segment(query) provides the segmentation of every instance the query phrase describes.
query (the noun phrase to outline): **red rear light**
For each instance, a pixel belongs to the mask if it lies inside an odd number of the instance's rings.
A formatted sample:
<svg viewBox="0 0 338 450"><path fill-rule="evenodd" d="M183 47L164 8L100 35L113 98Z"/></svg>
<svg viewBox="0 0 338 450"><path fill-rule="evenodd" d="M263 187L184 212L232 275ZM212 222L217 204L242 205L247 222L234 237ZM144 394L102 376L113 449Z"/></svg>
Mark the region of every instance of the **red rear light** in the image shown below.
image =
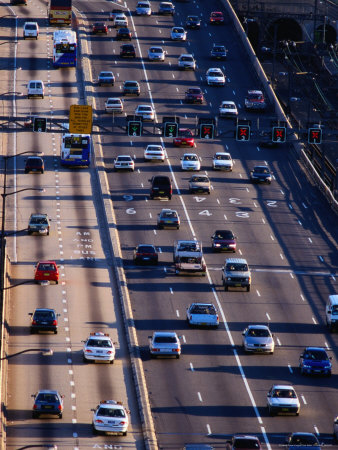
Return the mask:
<svg viewBox="0 0 338 450"><path fill-rule="evenodd" d="M34 325L38 324L37 323L36 320L33 320L32 323Z"/></svg>
<svg viewBox="0 0 338 450"><path fill-rule="evenodd" d="M61 411L62 407L59 403L58 408L59 411L60 409Z"/></svg>
<svg viewBox="0 0 338 450"><path fill-rule="evenodd" d="M113 353L112 351L107 351L107 355L108 353L109 355Z"/></svg>
<svg viewBox="0 0 338 450"><path fill-rule="evenodd" d="M179 351L178 347L177 349L172 349L173 352L179 352Z"/></svg>
<svg viewBox="0 0 338 450"><path fill-rule="evenodd" d="M33 409L37 409L37 405L35 404L34 403Z"/></svg>
<svg viewBox="0 0 338 450"><path fill-rule="evenodd" d="M57 320L53 320L53 321L52 325L56 326L57 324Z"/></svg>
<svg viewBox="0 0 338 450"><path fill-rule="evenodd" d="M88 349L84 350L87 352L85 353L92 353L92 350Z"/></svg>
<svg viewBox="0 0 338 450"><path fill-rule="evenodd" d="M102 420L98 419L94 421L96 422L95 423L101 424L99 423L104 423Z"/></svg>
<svg viewBox="0 0 338 450"><path fill-rule="evenodd" d="M120 421L120 425L124 425L128 422L125 421Z"/></svg>

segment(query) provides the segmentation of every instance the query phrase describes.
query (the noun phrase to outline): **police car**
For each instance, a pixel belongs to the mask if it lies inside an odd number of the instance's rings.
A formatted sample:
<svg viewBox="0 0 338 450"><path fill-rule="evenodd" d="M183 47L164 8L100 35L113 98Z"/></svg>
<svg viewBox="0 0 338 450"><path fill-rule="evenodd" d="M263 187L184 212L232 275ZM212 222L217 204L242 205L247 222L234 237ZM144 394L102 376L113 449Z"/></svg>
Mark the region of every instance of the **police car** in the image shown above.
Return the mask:
<svg viewBox="0 0 338 450"><path fill-rule="evenodd" d="M93 361L96 362L105 362L113 364L115 357L115 349L114 344L109 335L110 334L99 332L90 333L89 338L84 342L83 355L83 362L89 362Z"/></svg>
<svg viewBox="0 0 338 450"><path fill-rule="evenodd" d="M92 409L93 413L93 417L92 424L94 434L104 433L119 434L126 436L129 423L128 415L130 412L125 409L122 402L111 400L104 400L94 409Z"/></svg>

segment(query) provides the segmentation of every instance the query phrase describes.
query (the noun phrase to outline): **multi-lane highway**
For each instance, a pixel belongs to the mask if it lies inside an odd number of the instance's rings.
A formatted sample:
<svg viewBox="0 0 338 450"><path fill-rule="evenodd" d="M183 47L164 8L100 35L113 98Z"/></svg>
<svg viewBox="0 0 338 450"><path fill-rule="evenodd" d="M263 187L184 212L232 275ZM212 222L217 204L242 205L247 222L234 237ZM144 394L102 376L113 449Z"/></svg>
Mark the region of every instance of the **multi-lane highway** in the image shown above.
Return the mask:
<svg viewBox="0 0 338 450"><path fill-rule="evenodd" d="M234 141L232 121L219 120L219 137L211 141L196 140L195 152L201 157L202 172L209 175L213 188L210 196L188 194L189 173L180 171L180 158L184 152L146 126L142 138L129 138L119 125L124 121L116 119L114 131L94 138L95 150L102 151L112 200L159 449L179 449L187 442L221 444L234 433L256 434L268 447L282 444L287 433L300 430L318 433L321 441L331 444L332 422L337 413L337 337L325 329L324 308L328 295L337 292L336 272L338 263L336 218L302 172L290 145L271 150L258 147L256 138L245 144ZM142 438L123 336L122 322L111 273L107 237L94 170L71 171L60 168L58 160L59 134L45 136L19 133L17 151L38 150L44 152L47 170L43 176L22 174L22 159L18 158L17 188L44 187L46 193L26 192L18 197L17 230L24 229L31 211L48 212L54 220L50 237L28 237L24 231L16 236L12 285L32 278L34 262L43 258L56 259L61 264L62 285L41 287L30 283L12 289L10 319L11 333L9 347L11 351L35 346L54 347L55 353L51 359L30 353L13 361L9 367L8 398L8 448L17 448L30 443L52 441L58 448L120 446L127 448L141 447ZM135 17L136 1L121 6L128 14L137 56L136 60L120 59L119 52L121 43L114 40L115 30L106 37L90 37L90 23L107 18L112 2L79 2L75 3L79 13L88 20L83 48L89 48L91 69L85 84L93 86L94 106L100 124L112 124L104 113L104 101L111 96L120 96L123 80L138 80L141 84L141 97L124 99L124 112L131 115L138 104L145 103L155 106L158 122L163 116L180 115L181 124L194 129L196 115L215 117L221 100L234 100L239 108L241 118L250 118L254 127L270 124L270 115L247 114L243 108L246 89L260 87L257 78L248 65L245 53L229 21L224 26L212 27L207 23L210 11L224 10L220 2L212 1L202 6L199 2L176 3L176 16L157 16L158 1L152 2L154 13L151 17ZM24 86L29 79L40 78L48 84L48 94L44 100L19 99L17 106L19 114L25 115L29 110L66 115L70 104L77 102L81 90L73 70L54 70L49 66L51 50L51 29L46 27L43 3L33 0L28 8L24 9L25 18L40 18L41 35L38 41L20 41L18 56L18 85ZM227 255L211 253L210 238L214 231L223 228L233 230L238 240L238 256L246 258L252 270L252 292L237 290L225 292L221 285L221 268ZM90 409L104 398L123 399L132 411L132 427L127 437L92 437ZM180 238L196 238L203 241L208 271L206 278L175 276L172 263L173 241ZM84 365L81 360L81 340L96 328L109 331L120 344L115 366ZM30 394L43 387L60 389L66 396L64 419L32 421ZM299 355L307 344L328 347L333 358L332 378L302 378L297 369ZM300 416L268 417L265 395L274 383L292 384L301 398ZM241 331L250 323L269 323L276 340L275 355L244 355L241 347ZM180 359L151 360L148 353L148 336L155 330L174 330L182 337L182 355ZM221 324L218 330L189 329L185 321L185 309L193 301L213 302L218 308ZM61 314L59 335L29 335L27 314L38 306L54 306ZM149 200L149 178L155 174L167 174L172 178L175 190L171 201ZM132 251L138 243L154 243L160 250L159 266L137 267L132 264ZM198 14L202 19L202 29L188 31L188 42L177 43L169 40L171 26L184 24L187 14ZM177 209L181 217L181 230L156 230L156 216L164 206ZM271 186L250 185L248 172L255 164L268 164L275 176ZM210 167L213 153L228 150L236 162L232 173L214 173ZM163 164L143 162L143 150L149 143L163 143L169 157ZM210 67L221 67L227 76L226 87L206 87L205 72ZM135 173L113 172L113 158L120 154L131 154L135 159ZM187 105L183 102L185 89L196 84L203 88L206 100L204 105ZM198 66L196 72L182 72L177 69L177 58L182 53L194 53ZM146 57L148 48L156 43L169 52L164 63L148 63ZM212 43L224 43L228 49L228 61L216 63L209 58ZM101 70L113 70L117 79L114 87L97 87L95 81Z"/></svg>

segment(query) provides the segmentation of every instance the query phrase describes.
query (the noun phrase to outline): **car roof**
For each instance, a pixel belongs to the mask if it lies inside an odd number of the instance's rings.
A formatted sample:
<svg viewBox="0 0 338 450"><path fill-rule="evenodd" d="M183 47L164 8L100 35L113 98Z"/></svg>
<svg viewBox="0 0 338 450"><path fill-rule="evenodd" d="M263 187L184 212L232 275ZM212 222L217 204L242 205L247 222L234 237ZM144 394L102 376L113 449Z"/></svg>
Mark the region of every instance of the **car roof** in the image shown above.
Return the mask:
<svg viewBox="0 0 338 450"><path fill-rule="evenodd" d="M52 390L42 389L37 392L39 394L43 393L54 394L59 395L59 392L56 390Z"/></svg>
<svg viewBox="0 0 338 450"><path fill-rule="evenodd" d="M235 102L234 101L226 100L222 100L222 105L224 103L231 104L236 106Z"/></svg>
<svg viewBox="0 0 338 450"><path fill-rule="evenodd" d="M192 54L183 53L185 54L181 54L180 57L188 57L186 56L190 57L194 57L193 56Z"/></svg>
<svg viewBox="0 0 338 450"><path fill-rule="evenodd" d="M157 331L152 333L154 334L152 335L157 336L177 336L176 332L169 332Z"/></svg>
<svg viewBox="0 0 338 450"><path fill-rule="evenodd" d="M139 84L138 81L134 80L128 80L124 81L124 84L129 83L135 83Z"/></svg>
<svg viewBox="0 0 338 450"><path fill-rule="evenodd" d="M161 211L161 213L170 212L178 213L176 212L178 211L171 209L167 208L163 208Z"/></svg>
<svg viewBox="0 0 338 450"><path fill-rule="evenodd" d="M138 105L137 108L142 107L148 107L152 108L152 106L151 105L141 104L142 105Z"/></svg>
<svg viewBox="0 0 338 450"><path fill-rule="evenodd" d="M194 303L190 303L192 304L189 306L214 306L214 304L212 303L205 303L198 302Z"/></svg>
<svg viewBox="0 0 338 450"><path fill-rule="evenodd" d="M49 263L56 264L56 262L52 260L42 260L38 261L38 265L39 264Z"/></svg>
<svg viewBox="0 0 338 450"><path fill-rule="evenodd" d="M148 244L142 243L143 244L138 244L137 247L146 246L154 247L154 248L156 247L152 244Z"/></svg>
<svg viewBox="0 0 338 450"><path fill-rule="evenodd" d="M216 152L214 156L219 155L226 155L231 156L230 153L226 152Z"/></svg>
<svg viewBox="0 0 338 450"><path fill-rule="evenodd" d="M106 100L108 101L115 100L121 101L122 100L118 97L110 97Z"/></svg>
<svg viewBox="0 0 338 450"><path fill-rule="evenodd" d="M197 156L197 154L195 153L185 153L184 152L183 157L186 156Z"/></svg>
<svg viewBox="0 0 338 450"><path fill-rule="evenodd" d="M266 325L254 324L256 325L248 325L247 328L254 329L266 329L270 330L268 326Z"/></svg>
<svg viewBox="0 0 338 450"><path fill-rule="evenodd" d="M325 351L326 353L326 349L322 347L314 347L310 346L312 347L306 347L305 350L308 351L312 351L312 350L316 351L320 350L318 351Z"/></svg>
<svg viewBox="0 0 338 450"><path fill-rule="evenodd" d="M125 157L132 158L130 155L126 155L122 154L124 155L118 155L117 158L121 157Z"/></svg>
<svg viewBox="0 0 338 450"><path fill-rule="evenodd" d="M294 387L291 385L273 385L272 388L275 389L289 389L294 390Z"/></svg>
<svg viewBox="0 0 338 450"><path fill-rule="evenodd" d="M226 264L236 263L243 264L247 264L247 260L242 258L227 258L226 260Z"/></svg>
<svg viewBox="0 0 338 450"><path fill-rule="evenodd" d="M45 312L43 311L50 312L55 312L55 310L51 308L37 308L33 311L36 312Z"/></svg>

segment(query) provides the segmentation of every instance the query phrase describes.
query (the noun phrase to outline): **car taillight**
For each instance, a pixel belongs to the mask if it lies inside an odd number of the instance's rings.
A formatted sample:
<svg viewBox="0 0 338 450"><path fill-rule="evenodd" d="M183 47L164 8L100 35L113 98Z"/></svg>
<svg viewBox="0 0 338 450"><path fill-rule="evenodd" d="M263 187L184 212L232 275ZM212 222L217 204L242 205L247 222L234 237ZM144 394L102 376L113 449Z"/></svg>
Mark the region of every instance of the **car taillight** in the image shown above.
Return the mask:
<svg viewBox="0 0 338 450"><path fill-rule="evenodd" d="M35 404L34 403L33 409L37 409L37 405Z"/></svg>
<svg viewBox="0 0 338 450"><path fill-rule="evenodd" d="M107 354L112 354L114 352L110 351L107 351Z"/></svg>
<svg viewBox="0 0 338 450"><path fill-rule="evenodd" d="M120 421L120 425L124 425L128 422L125 421Z"/></svg>
<svg viewBox="0 0 338 450"><path fill-rule="evenodd" d="M62 408L61 404L58 405L58 410L61 410Z"/></svg>
<svg viewBox="0 0 338 450"><path fill-rule="evenodd" d="M86 349L85 352L88 353L92 353L92 350L88 349Z"/></svg>
<svg viewBox="0 0 338 450"><path fill-rule="evenodd" d="M53 320L52 325L56 326L57 324L57 320Z"/></svg>
<svg viewBox="0 0 338 450"><path fill-rule="evenodd" d="M156 348L152 348L153 353L154 352L156 352L160 351L160 350Z"/></svg>
<svg viewBox="0 0 338 450"><path fill-rule="evenodd" d="M105 423L100 419L96 419L95 422L96 423L100 424L103 423Z"/></svg>
<svg viewBox="0 0 338 450"><path fill-rule="evenodd" d="M179 349L177 348L171 350L174 352L179 352Z"/></svg>
<svg viewBox="0 0 338 450"><path fill-rule="evenodd" d="M37 323L36 320L33 320L32 323L34 325L38 324Z"/></svg>
<svg viewBox="0 0 338 450"><path fill-rule="evenodd" d="M142 255L138 252L137 251L136 256L140 256Z"/></svg>

